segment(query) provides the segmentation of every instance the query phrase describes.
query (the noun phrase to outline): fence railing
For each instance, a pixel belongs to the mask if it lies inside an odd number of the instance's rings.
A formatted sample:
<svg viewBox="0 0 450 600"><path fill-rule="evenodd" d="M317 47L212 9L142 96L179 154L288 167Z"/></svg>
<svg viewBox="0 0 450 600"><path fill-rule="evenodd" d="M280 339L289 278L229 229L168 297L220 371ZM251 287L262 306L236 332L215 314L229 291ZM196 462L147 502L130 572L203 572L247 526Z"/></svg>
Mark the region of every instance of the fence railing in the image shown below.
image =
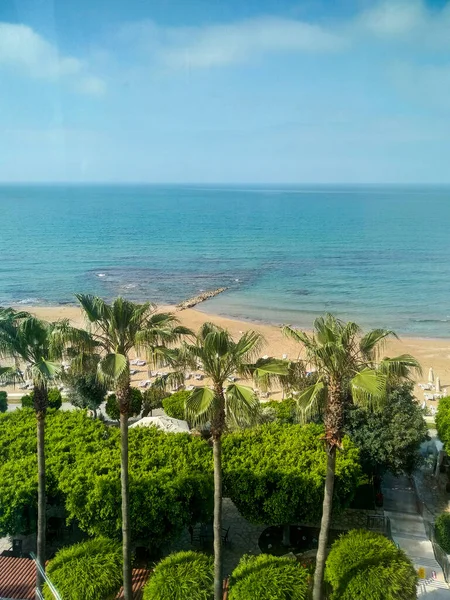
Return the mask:
<svg viewBox="0 0 450 600"><path fill-rule="evenodd" d="M36 555L31 551L30 555L36 565L37 570L38 570L42 577L44 582L46 583L52 594L55 600L62 600L61 597L51 581L46 574L44 569L42 565L38 561ZM45 599L37 586L35 591L36 597L41 600Z"/></svg>
<svg viewBox="0 0 450 600"><path fill-rule="evenodd" d="M367 515L367 523L366 527L370 530L379 532L387 537L392 540L391 525L389 517L382 515Z"/></svg>

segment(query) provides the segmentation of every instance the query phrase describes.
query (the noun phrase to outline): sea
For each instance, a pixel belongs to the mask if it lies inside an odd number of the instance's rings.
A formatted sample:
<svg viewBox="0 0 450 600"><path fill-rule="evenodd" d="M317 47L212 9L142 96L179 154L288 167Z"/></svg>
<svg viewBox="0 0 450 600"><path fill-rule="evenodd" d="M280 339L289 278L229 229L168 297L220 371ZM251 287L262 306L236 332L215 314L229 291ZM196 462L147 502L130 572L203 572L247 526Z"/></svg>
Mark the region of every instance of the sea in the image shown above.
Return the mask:
<svg viewBox="0 0 450 600"><path fill-rule="evenodd" d="M206 312L251 320L310 328L315 318L329 311L346 320L353 320L365 327L388 327L403 335L450 338L450 187L398 186L268 186L56 185L0 186L0 305L47 305L76 304L75 292L90 293L110 299L120 295L139 302L151 300L159 304L173 304L207 290L226 286L227 291L197 307Z"/></svg>

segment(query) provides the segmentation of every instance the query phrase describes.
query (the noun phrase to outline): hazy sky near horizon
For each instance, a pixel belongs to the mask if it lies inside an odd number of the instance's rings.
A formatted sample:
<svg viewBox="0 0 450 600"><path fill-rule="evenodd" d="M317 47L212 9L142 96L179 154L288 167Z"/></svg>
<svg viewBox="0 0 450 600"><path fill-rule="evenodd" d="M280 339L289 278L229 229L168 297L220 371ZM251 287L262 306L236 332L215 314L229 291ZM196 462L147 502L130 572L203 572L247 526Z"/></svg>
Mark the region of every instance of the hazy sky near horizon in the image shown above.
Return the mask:
<svg viewBox="0 0 450 600"><path fill-rule="evenodd" d="M0 181L147 182L261 183L298 182L450 183L450 1L400 0L89 0L1 0L0 9Z"/></svg>

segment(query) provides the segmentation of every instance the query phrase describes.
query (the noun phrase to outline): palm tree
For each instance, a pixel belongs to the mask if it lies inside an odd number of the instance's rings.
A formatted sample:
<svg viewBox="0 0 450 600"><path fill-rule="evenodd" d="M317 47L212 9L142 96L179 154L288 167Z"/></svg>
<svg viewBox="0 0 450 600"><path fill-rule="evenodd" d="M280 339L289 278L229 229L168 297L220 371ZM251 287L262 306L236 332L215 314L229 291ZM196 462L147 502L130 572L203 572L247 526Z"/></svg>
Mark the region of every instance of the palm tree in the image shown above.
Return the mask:
<svg viewBox="0 0 450 600"><path fill-rule="evenodd" d="M259 401L252 388L234 382L234 374L246 377L252 377L266 385L270 378L286 374L286 362L270 359L255 360L264 342L261 335L254 331L247 331L238 341L234 341L229 332L211 323L205 323L201 328L194 343L190 344L184 343L181 349L181 362L194 368L201 367L205 376L212 380L212 386L197 387L186 401L186 414L192 421L199 423L210 423L213 448L214 470L214 600L222 599L223 591L222 562L222 474L221 439L227 423L238 426L254 423L259 413Z"/></svg>
<svg viewBox="0 0 450 600"><path fill-rule="evenodd" d="M48 384L60 375L61 369L60 363L54 361L61 357L57 347L54 343L55 335L62 323L50 323L40 320L28 313L22 312L17 312L12 309L0 309L0 356L14 359L16 366L0 369L0 373L4 381L16 381L23 378L18 364L25 364L25 376L33 380L33 399L37 422L38 494L37 547L37 589L42 590L43 580L39 567L45 565L46 497L46 479L44 441L45 437L45 420L48 402Z"/></svg>
<svg viewBox="0 0 450 600"><path fill-rule="evenodd" d="M133 348L137 351L145 349L149 358L155 365L172 354L168 346L191 331L178 325L178 321L173 314L155 312L157 307L151 303L137 304L119 297L110 304L96 296L77 294L77 298L88 323L88 330L78 329L68 327L61 337L61 342L74 357L71 362L71 370L83 372L83 365L90 361L89 356L95 355L98 363L97 375L105 384L114 386L120 410L121 465L123 572L124 600L132 600L131 542L130 527L128 457L128 420L131 398L129 354Z"/></svg>
<svg viewBox="0 0 450 600"><path fill-rule="evenodd" d="M358 325L353 322L344 323L332 315L328 314L314 321L314 332L310 334L285 326L282 330L285 335L302 344L306 352L305 360L316 372L316 381L298 394L298 403L301 416L306 419L321 411L324 417L327 466L322 516L314 581L313 600L322 600L322 588L329 528L330 524L335 473L336 453L342 444L345 408L350 403L362 404L374 408L380 405L386 396L389 385L396 381L408 378L413 371L421 372L419 363L409 355L403 355L392 358L380 358L380 353L387 338L395 334L391 331L383 329L375 329L364 335Z"/></svg>

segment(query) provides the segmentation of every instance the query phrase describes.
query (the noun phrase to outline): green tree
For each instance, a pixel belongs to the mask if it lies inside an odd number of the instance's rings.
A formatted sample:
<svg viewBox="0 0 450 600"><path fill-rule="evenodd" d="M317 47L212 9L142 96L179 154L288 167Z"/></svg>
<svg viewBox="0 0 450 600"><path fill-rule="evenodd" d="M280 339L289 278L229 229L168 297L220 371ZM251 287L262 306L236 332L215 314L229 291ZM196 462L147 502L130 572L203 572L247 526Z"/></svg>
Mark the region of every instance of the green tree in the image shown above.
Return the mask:
<svg viewBox="0 0 450 600"><path fill-rule="evenodd" d="M170 417L182 420L186 420L186 413L185 409L186 401L190 396L192 392L186 391L180 391L166 397L162 402L162 406L166 414Z"/></svg>
<svg viewBox="0 0 450 600"><path fill-rule="evenodd" d="M347 411L346 416L345 430L360 450L360 458L363 469L369 477L375 475L380 476L387 471L397 475L403 473L410 474L420 465L422 458L419 451L420 445L426 438L427 426L423 418L423 414L413 394L413 384L405 383L392 389L388 394L384 406L378 411L371 411L364 407L350 406Z"/></svg>
<svg viewBox="0 0 450 600"><path fill-rule="evenodd" d="M17 312L12 309L0 309L0 356L12 358L16 365L20 363L25 364L26 376L33 381L33 403L37 424L38 491L37 559L39 564L45 565L46 500L45 495L46 482L44 442L45 438L45 421L48 404L48 385L60 376L61 368L60 363L55 361L60 359L61 355L59 347L55 342L55 335L64 324L56 323L49 323L24 312ZM18 369L3 369L3 378L17 380L20 376ZM37 588L42 589L42 577L38 568L37 573Z"/></svg>
<svg viewBox="0 0 450 600"><path fill-rule="evenodd" d="M159 387L152 385L148 389L144 390L143 394L142 411L142 416L145 417L149 415L152 416L153 409L154 410L162 407L162 403L163 399L169 396L169 393Z"/></svg>
<svg viewBox="0 0 450 600"><path fill-rule="evenodd" d="M67 396L68 400L72 405L82 409L88 409L94 412L95 417L98 409L104 400L106 395L106 387L104 383L98 379L95 373L78 374L76 373L65 376L65 382L68 388L68 392Z"/></svg>
<svg viewBox="0 0 450 600"><path fill-rule="evenodd" d="M58 591L62 600L102 600L115 596L120 589L122 564L121 547L116 542L103 538L89 540L63 548L57 552L54 558L50 560L46 568L46 572L52 583ZM54 600L54 595L46 583L44 587L44 600Z"/></svg>
<svg viewBox="0 0 450 600"><path fill-rule="evenodd" d="M130 515L128 460L128 420L130 412L131 393L129 356L133 348L137 351L145 349L153 363L158 365L158 360L171 358L166 345L175 343L181 336L190 332L179 325L177 320L173 314L156 312L156 306L150 303L137 304L119 297L110 304L96 296L77 294L77 298L88 322L90 331L70 328L62 339L79 360L72 360L71 367L75 370L77 363L82 365L85 354L95 354L100 355L97 372L101 380L114 386L119 405L120 415L121 449L121 484L124 593L125 600L132 600L131 572Z"/></svg>
<svg viewBox="0 0 450 600"><path fill-rule="evenodd" d="M213 559L206 554L190 551L183 551L168 556L157 564L144 589L143 600L187 600L213 600Z"/></svg>
<svg viewBox="0 0 450 600"><path fill-rule="evenodd" d="M271 423L254 428L228 433L223 440L223 456L224 486L226 493L233 501L242 515L251 522L272 525L285 525L306 522L314 522L320 519L327 462L327 457L323 442L323 426L316 424L294 425ZM357 488L361 473L358 458L358 451L353 443L346 437L343 441L343 451L337 456L336 473L333 502L335 510L339 510L349 505Z"/></svg>
<svg viewBox="0 0 450 600"><path fill-rule="evenodd" d="M303 345L306 355L306 361L316 372L316 382L302 391L297 398L302 417L307 418L319 412L323 414L327 455L328 459L327 472L313 592L313 600L322 600L322 587L329 528L330 524L337 449L342 446L345 410L348 405L352 403L374 407L381 405L391 385L409 377L411 369L420 370L420 365L413 357L406 355L378 360L384 341L393 334L390 330L376 329L364 335L358 325L352 322L344 323L331 314L315 319L313 333L309 334L289 327L283 327L283 333Z"/></svg>
<svg viewBox="0 0 450 600"><path fill-rule="evenodd" d="M437 413L435 419L437 429L439 438L443 443L448 453L450 449L450 396L442 398L439 402Z"/></svg>
<svg viewBox="0 0 450 600"><path fill-rule="evenodd" d="M256 556L244 555L230 577L230 587L229 600L247 600L251 599L266 600L304 600L308 599L309 577L308 572L294 559L286 557L279 557L263 554Z"/></svg>
<svg viewBox="0 0 450 600"><path fill-rule="evenodd" d="M372 600L415 600L417 596L417 575L413 565L403 551L381 534L363 530L353 530L339 538L333 545L326 562L325 580L332 586L331 600L353 600L357 599Z"/></svg>
<svg viewBox="0 0 450 600"><path fill-rule="evenodd" d="M142 409L142 393L136 388L130 388L130 399L128 415L130 417L136 416L140 414ZM120 421L120 408L118 399L115 394L110 394L107 399L106 404L105 411L108 416L113 420Z"/></svg>
<svg viewBox="0 0 450 600"><path fill-rule="evenodd" d="M450 552L450 512L443 512L436 518L435 523L435 528L436 540L441 547L446 553Z"/></svg>
<svg viewBox="0 0 450 600"><path fill-rule="evenodd" d="M212 388L205 386L196 388L186 400L186 413L191 421L203 424L210 423L213 447L214 467L214 555L215 559L214 572L214 600L220 600L222 595L222 436L226 427L226 418L233 425L240 426L254 422L259 413L259 402L253 390L249 387L234 383L228 384L227 380L236 373L246 377L252 376L266 384L269 376L278 376L286 374L286 364L282 361L276 361L272 359L254 361L258 355L263 342L261 335L254 331L245 332L238 341L234 341L229 332L210 323L205 323L200 329L193 344L184 343L180 354L181 362L195 369L200 363L206 377L212 380Z"/></svg>
<svg viewBox="0 0 450 600"><path fill-rule="evenodd" d="M48 407L52 409L60 409L62 405L62 395L59 389L55 388L53 388L48 390Z"/></svg>
<svg viewBox="0 0 450 600"><path fill-rule="evenodd" d="M7 398L7 392L3 391L0 391L0 413L5 413L7 410L8 405Z"/></svg>

